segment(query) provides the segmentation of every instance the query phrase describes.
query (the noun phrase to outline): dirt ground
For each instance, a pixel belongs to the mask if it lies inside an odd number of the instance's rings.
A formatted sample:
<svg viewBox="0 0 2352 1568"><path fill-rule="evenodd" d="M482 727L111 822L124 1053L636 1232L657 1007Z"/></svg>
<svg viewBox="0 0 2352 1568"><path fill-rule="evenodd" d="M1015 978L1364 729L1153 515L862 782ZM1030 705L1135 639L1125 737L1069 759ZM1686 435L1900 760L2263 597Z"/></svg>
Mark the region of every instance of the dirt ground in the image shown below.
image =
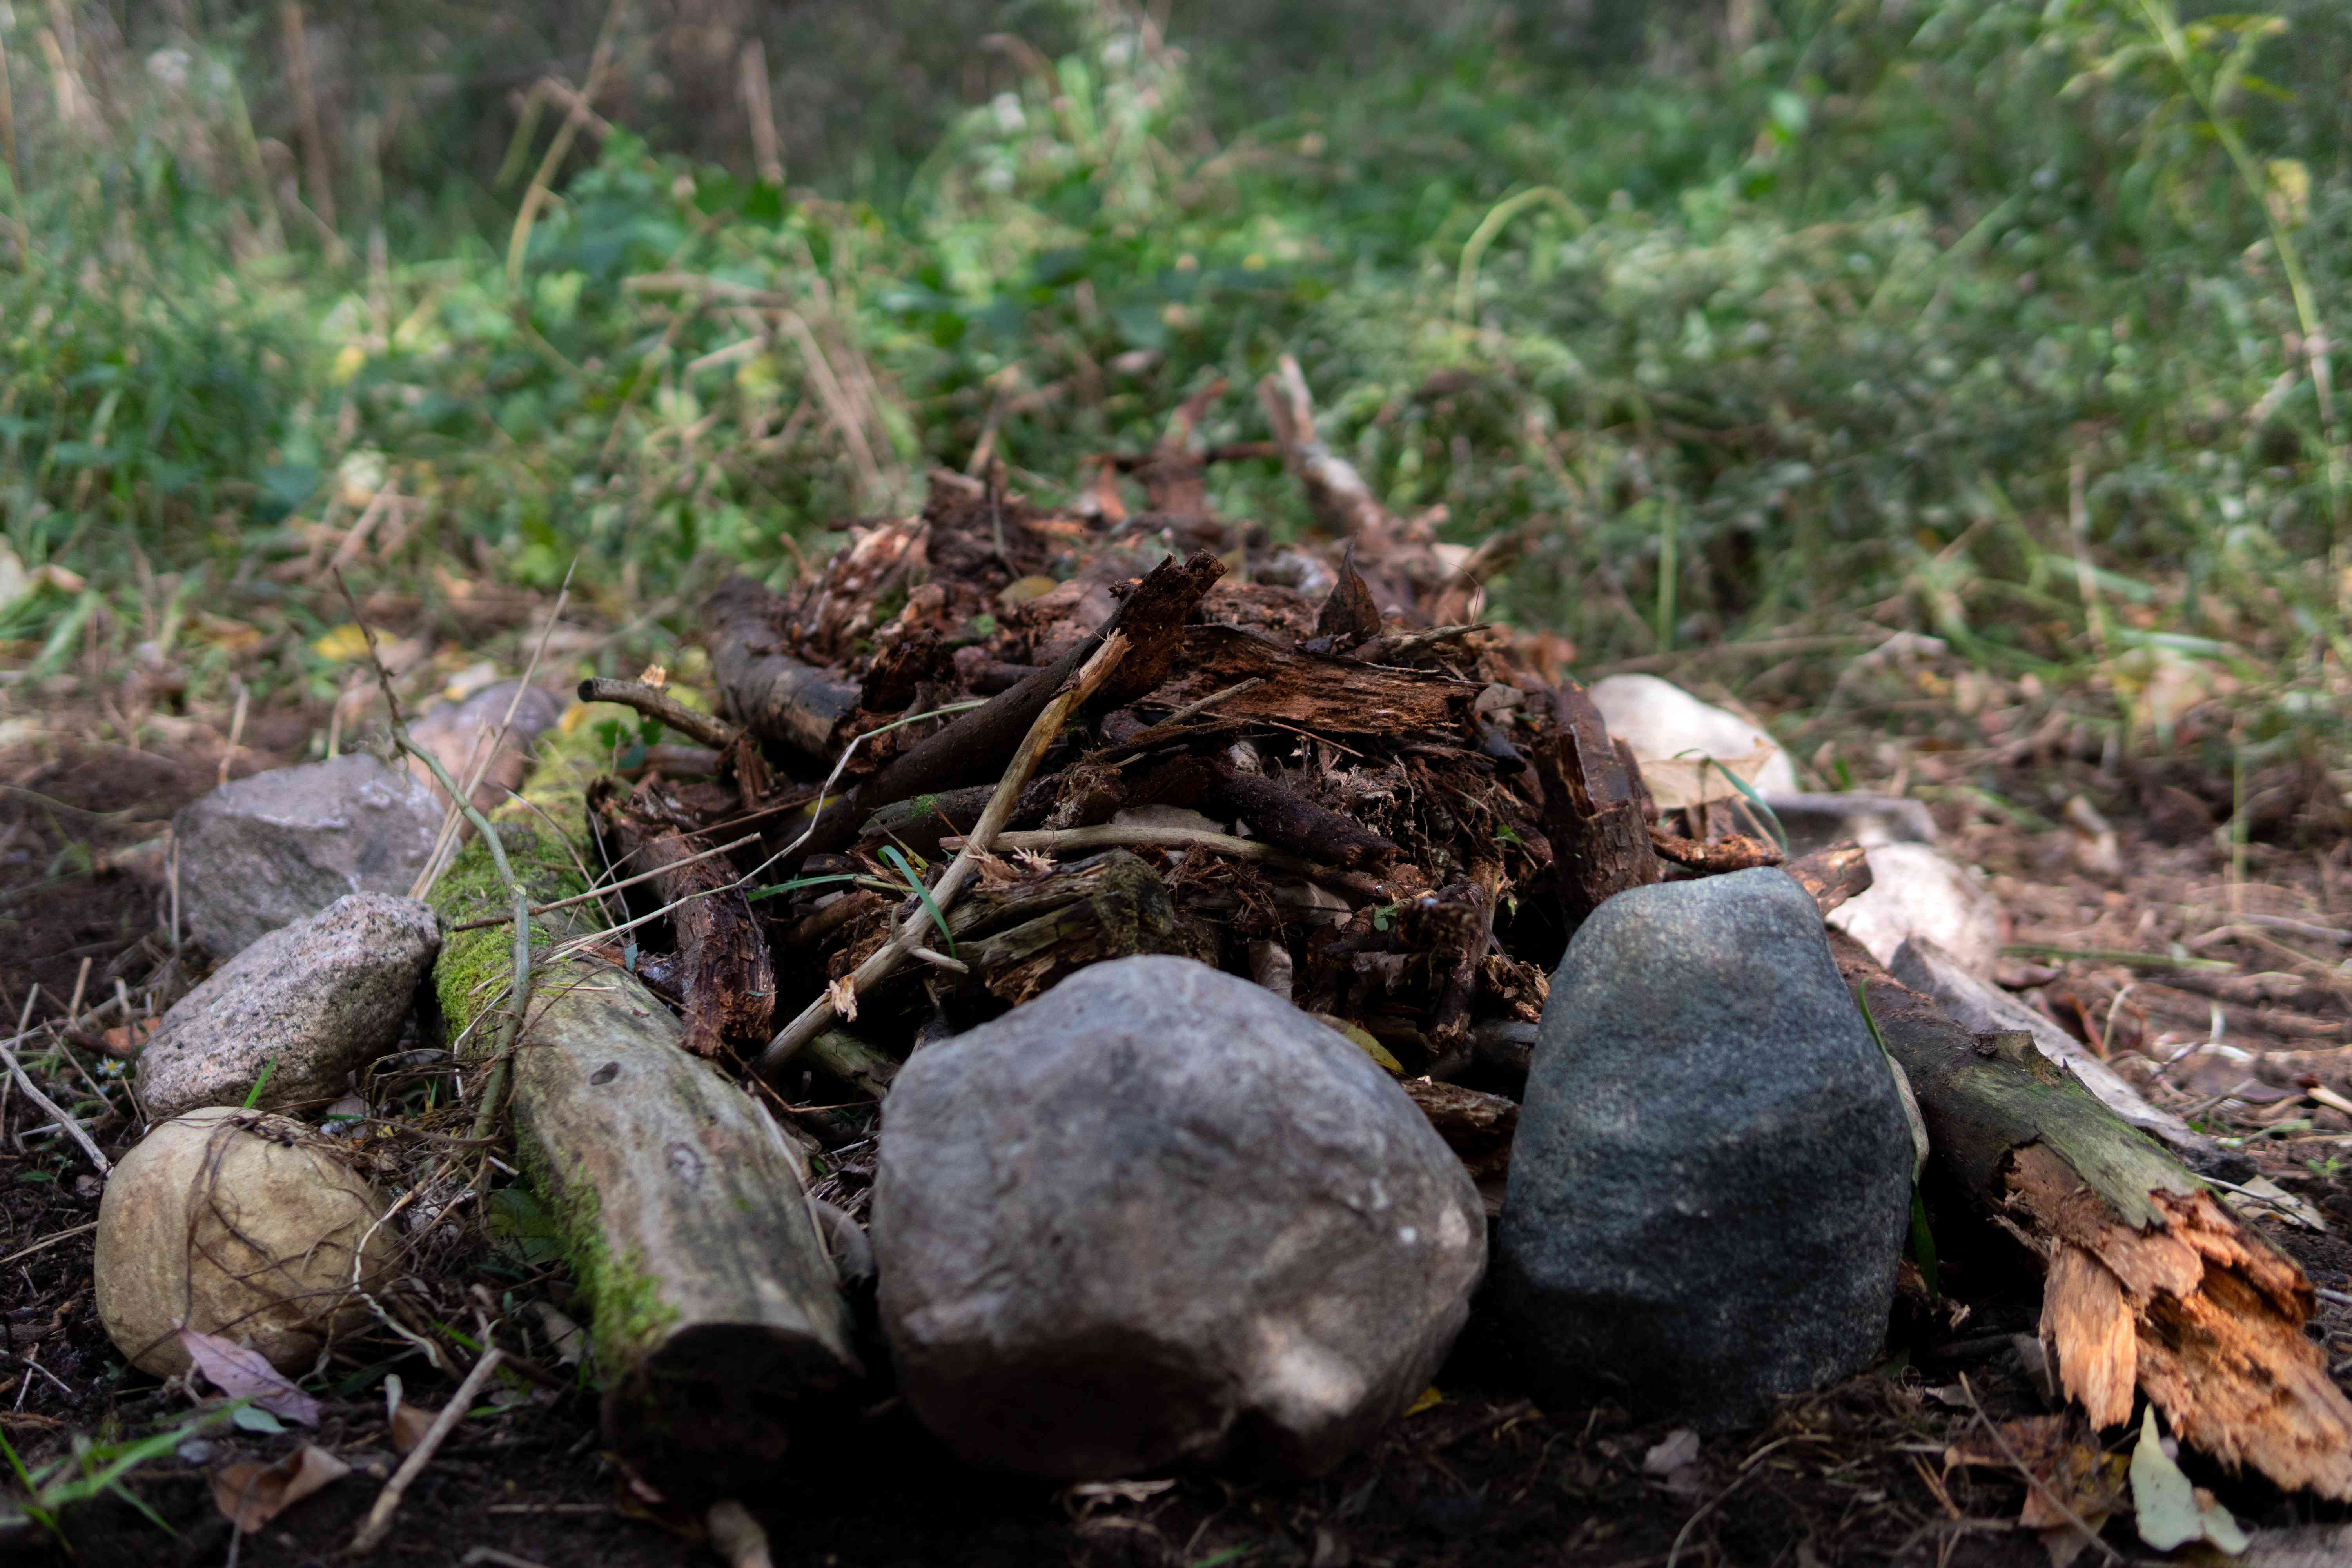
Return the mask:
<svg viewBox="0 0 2352 1568"><path fill-rule="evenodd" d="M2015 1526L2027 1488L2014 1469L1946 1462L1993 1422L2048 1409L2011 1341L2036 1322L2037 1274L2015 1246L1961 1213L1936 1210L1946 1304L1906 1297L1883 1365L1821 1394L1789 1402L1763 1429L1706 1435L1695 1461L1661 1475L1643 1459L1669 1433L1612 1408L1536 1410L1474 1323L1438 1384L1444 1394L1325 1480L1286 1487L1192 1474L1074 1489L972 1471L950 1460L894 1401L815 1412L773 1494L744 1500L765 1521L779 1563L835 1564L1591 1564L1595 1568L1870 1563L2042 1565L2060 1553ZM2190 749L2121 763L2062 725L1922 720L1890 739L1882 717L1858 712L1811 736L1864 762L1856 785L1895 785L1930 799L1951 851L1985 868L2014 922L2013 984L2141 1081L2149 1097L2246 1144L2254 1166L2326 1216L2327 1232L2259 1221L2327 1293L2318 1322L2345 1380L2352 1358L2352 1119L2303 1096L2310 1082L2351 1091L2352 985L2335 967L2352 941L2352 841L2324 787L2294 769L2256 782L2278 798L2242 847L2211 831L2249 782L2200 765ZM226 737L210 719L133 747L93 742L101 720L61 703L39 720L11 720L0 752L0 999L15 1016L37 982L34 1019L62 1015L88 961L84 1008L121 987L136 1017L163 1007L201 973L202 954L172 950L168 890L137 870L132 847L217 778ZM600 1453L592 1394L567 1374L502 1387L423 1473L378 1560L437 1563L646 1564L713 1561L688 1525L654 1516ZM187 1413L189 1395L126 1369L94 1318L89 1269L99 1183L20 1094L0 1105L0 1429L27 1464L153 1429ZM356 1342L331 1378L320 1442L357 1470L250 1536L234 1535L212 1502L207 1475L229 1458L281 1457L299 1436L217 1433L131 1473L121 1489L67 1517L71 1560L90 1564L310 1563L339 1557L393 1465L381 1384L396 1371L415 1401L437 1405L447 1392L413 1352L391 1339ZM2352 1516L2183 1458L2250 1527L2337 1522ZM238 774L297 757L325 711L291 708L254 716L230 766ZM463 1259L509 1310L565 1290L549 1269L481 1246ZM2169 953L2173 945L2234 968L2180 973L2057 952ZM2222 973L2279 975L2257 1001L2207 994ZM79 1068L114 1072L96 1029L75 1037ZM134 1129L121 1116L94 1130L112 1155ZM512 1352L551 1367L549 1346L517 1332ZM2114 826L2111 846L2074 810L2078 795ZM2138 1545L2120 1521L2106 1540L2127 1557Z"/></svg>

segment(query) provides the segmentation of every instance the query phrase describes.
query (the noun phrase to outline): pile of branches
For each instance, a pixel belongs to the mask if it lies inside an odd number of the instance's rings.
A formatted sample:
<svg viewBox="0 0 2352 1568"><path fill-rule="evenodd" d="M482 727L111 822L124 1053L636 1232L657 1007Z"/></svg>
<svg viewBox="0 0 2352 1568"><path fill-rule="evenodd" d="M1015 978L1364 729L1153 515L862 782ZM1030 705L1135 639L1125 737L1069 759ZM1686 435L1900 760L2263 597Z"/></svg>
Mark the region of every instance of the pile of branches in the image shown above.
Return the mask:
<svg viewBox="0 0 2352 1568"><path fill-rule="evenodd" d="M582 696L632 704L698 743L654 748L634 786L603 780L590 804L610 866L675 932L673 952L637 966L681 1006L691 1047L709 1057L739 1050L772 1080L797 1062L873 1093L914 1045L1026 1002L1084 964L1141 952L1181 953L1244 974L1341 1026L1406 1075L1517 1095L1552 965L1575 925L1610 893L1666 875L1661 861L1707 873L1779 862L1773 845L1701 821L1691 837L1662 827L1633 761L1537 639L1479 623L1483 580L1511 559L1511 535L1472 548L1436 542L1441 513L1400 519L1317 436L1303 378L1289 360L1259 388L1277 442L1202 451L1191 437L1215 385L1186 403L1150 453L1100 458L1082 508L1042 512L989 477L939 474L922 515L853 528L851 542L786 597L738 575L709 595L703 625L723 718L694 713L639 683L588 681ZM1202 479L1208 462L1280 456L1304 486L1325 542L1293 543L1210 514ZM1121 476L1140 485L1143 510L1128 510Z"/></svg>

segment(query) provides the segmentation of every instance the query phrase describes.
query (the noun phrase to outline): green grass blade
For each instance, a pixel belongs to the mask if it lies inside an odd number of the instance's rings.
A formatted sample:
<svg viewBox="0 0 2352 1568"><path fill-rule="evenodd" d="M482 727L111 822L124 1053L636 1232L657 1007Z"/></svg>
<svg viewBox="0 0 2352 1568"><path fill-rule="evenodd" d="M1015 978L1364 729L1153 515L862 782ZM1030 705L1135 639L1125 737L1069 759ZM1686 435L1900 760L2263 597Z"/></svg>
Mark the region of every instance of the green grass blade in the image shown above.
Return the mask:
<svg viewBox="0 0 2352 1568"><path fill-rule="evenodd" d="M940 910L902 852L895 846L884 845L882 854L906 879L910 889L921 902L944 941L948 956L956 957L956 944Z"/></svg>

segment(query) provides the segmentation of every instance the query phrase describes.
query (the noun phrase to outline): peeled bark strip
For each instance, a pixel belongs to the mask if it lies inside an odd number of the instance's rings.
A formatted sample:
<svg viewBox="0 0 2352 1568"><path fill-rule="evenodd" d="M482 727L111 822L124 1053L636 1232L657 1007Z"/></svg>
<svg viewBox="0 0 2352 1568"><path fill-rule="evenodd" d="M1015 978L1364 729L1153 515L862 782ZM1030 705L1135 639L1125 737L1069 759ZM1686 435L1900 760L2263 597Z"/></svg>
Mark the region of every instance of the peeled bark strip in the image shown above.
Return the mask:
<svg viewBox="0 0 2352 1568"><path fill-rule="evenodd" d="M1604 721L1583 689L1571 684L1552 693L1556 728L1534 748L1533 761L1545 795L1542 827L1554 850L1553 870L1560 902L1571 931L1609 897L1628 888L1659 882L1663 875L1642 806L1647 795L1608 734Z"/></svg>
<svg viewBox="0 0 2352 1568"><path fill-rule="evenodd" d="M1782 868L1813 898L1824 917L1874 885L1874 875L1863 847L1852 842L1834 843L1788 862Z"/></svg>
<svg viewBox="0 0 2352 1568"><path fill-rule="evenodd" d="M677 1500L732 1494L771 1479L788 1445L787 1415L795 1398L862 1375L835 1271L804 1199L805 1170L772 1121L742 1089L681 1047L682 1026L635 978L607 964L577 958L548 965L534 977L530 1016L515 1053L511 1101L517 1149L581 1289L591 1301L604 1437L647 1480ZM499 1001L505 982L508 934L496 928L450 935L434 973L446 1027L478 1067L488 1033L470 1026ZM478 843L459 858L432 896L447 926L506 909L505 897ZM581 891L569 852L526 829L507 829L513 862L539 902ZM566 923L545 933L549 944L580 929ZM580 906L545 917L555 927Z"/></svg>
<svg viewBox="0 0 2352 1568"><path fill-rule="evenodd" d="M803 663L782 651L782 624L790 611L783 601L752 580L736 575L719 584L703 604L714 679L725 708L758 737L814 758L831 759L837 723L857 708L860 688Z"/></svg>
<svg viewBox="0 0 2352 1568"><path fill-rule="evenodd" d="M2352 1405L2328 1377L2324 1351L2302 1334L2315 1300L2305 1275L2216 1200L2187 1168L2101 1103L2077 1079L2040 1053L2024 1032L1974 1036L1890 976L1851 938L1830 933L1843 975L1865 988L1872 1018L1911 1084L1928 1127L1936 1166L2046 1260L2043 1324L2067 1390L2104 1426L2128 1417L2134 1385L2148 1394L2180 1436L2235 1469L2249 1465L2279 1486L2352 1500Z"/></svg>
<svg viewBox="0 0 2352 1568"><path fill-rule="evenodd" d="M762 924L754 914L728 859L708 853L713 847L699 835L683 833L622 801L613 790L591 786L590 805L614 850L614 864L622 878L656 871L649 884L657 903L671 910L667 919L675 935L685 1015L685 1045L696 1057L717 1058L730 1039L746 1045L765 1042L772 1019L776 985L772 952Z"/></svg>

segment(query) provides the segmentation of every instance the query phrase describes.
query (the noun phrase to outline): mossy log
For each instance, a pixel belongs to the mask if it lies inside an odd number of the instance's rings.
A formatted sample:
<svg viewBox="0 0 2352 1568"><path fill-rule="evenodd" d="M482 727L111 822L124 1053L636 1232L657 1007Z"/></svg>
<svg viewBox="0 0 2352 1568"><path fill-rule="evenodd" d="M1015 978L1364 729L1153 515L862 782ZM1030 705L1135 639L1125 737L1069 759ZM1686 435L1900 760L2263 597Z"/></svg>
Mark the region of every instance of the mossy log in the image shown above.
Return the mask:
<svg viewBox="0 0 2352 1568"><path fill-rule="evenodd" d="M605 1440L647 1481L682 1501L730 1494L768 1479L786 1449L794 1400L860 1375L847 1310L804 1193L806 1172L792 1147L746 1091L683 1048L681 1023L634 977L610 964L575 956L542 964L533 977L527 1024L517 1047L510 1100L517 1146L529 1178L555 1222L564 1255L591 1305ZM509 933L496 927L450 935L434 974L444 1020L464 1062L484 1066L491 1031L472 1026L499 1005L509 977ZM508 824L500 835L535 903L568 896L583 887L568 848L530 829ZM467 849L432 895L446 926L510 908L480 844ZM551 914L533 935L536 954L583 929L583 904Z"/></svg>
<svg viewBox="0 0 2352 1568"><path fill-rule="evenodd" d="M2303 1334L2315 1298L2302 1269L2247 1226L2169 1152L2118 1116L2021 1031L1974 1035L1893 977L1849 936L1830 932L1842 974L1865 993L1871 1020L1908 1078L1928 1129L1935 1169L2045 1261L2042 1331L2066 1390L2101 1427L2125 1423L2143 1390L2181 1438L2235 1469L2250 1466L2279 1486L2352 1500L2352 1405L2329 1378L2324 1351Z"/></svg>

